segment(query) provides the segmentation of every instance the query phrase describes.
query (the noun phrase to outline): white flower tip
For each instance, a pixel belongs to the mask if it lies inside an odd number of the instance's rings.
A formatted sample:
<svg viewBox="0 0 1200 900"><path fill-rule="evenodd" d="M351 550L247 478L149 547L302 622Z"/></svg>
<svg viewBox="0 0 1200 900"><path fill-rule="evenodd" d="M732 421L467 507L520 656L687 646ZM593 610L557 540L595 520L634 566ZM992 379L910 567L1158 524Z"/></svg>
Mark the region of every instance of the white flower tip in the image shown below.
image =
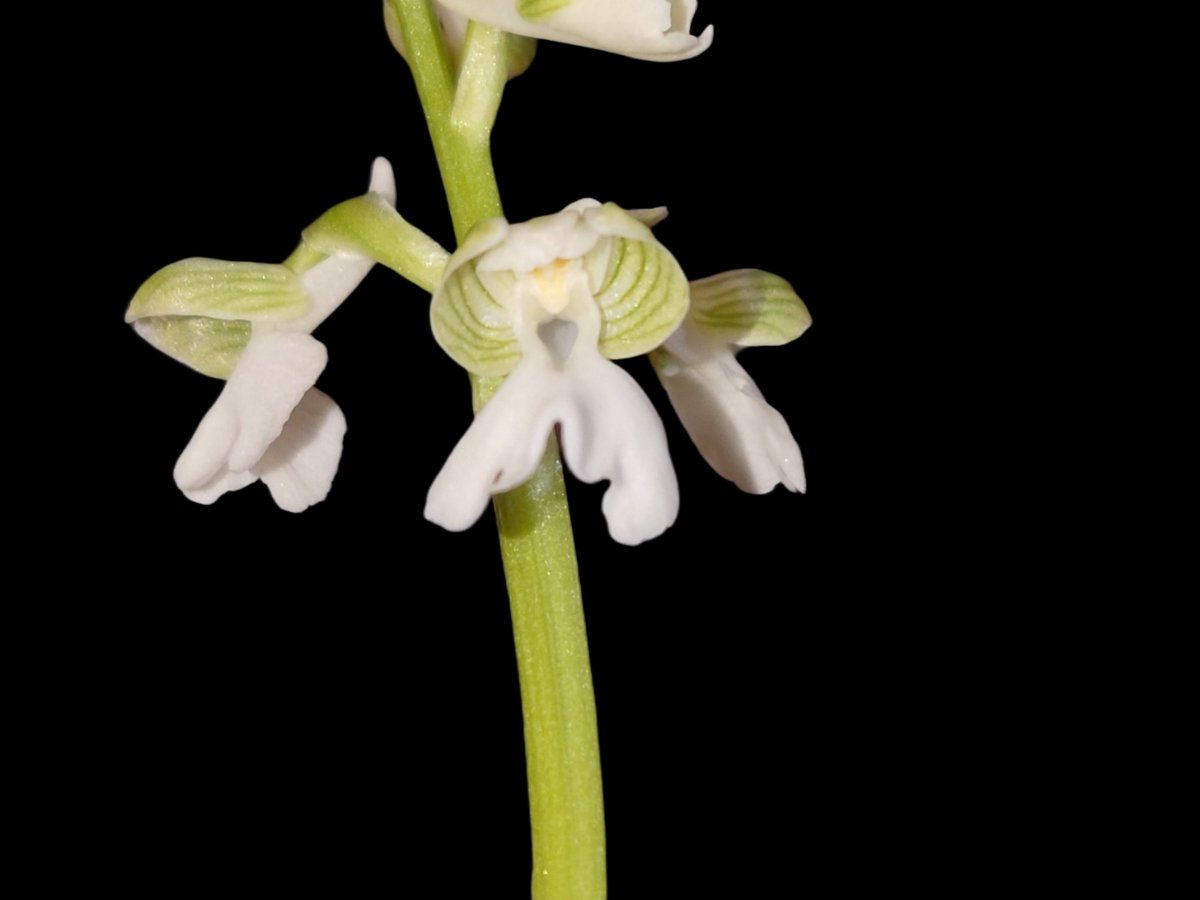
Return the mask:
<svg viewBox="0 0 1200 900"><path fill-rule="evenodd" d="M614 483L605 493L602 504L610 535L616 542L629 546L635 546L662 535L675 521L678 513L679 499L677 484L672 484L667 490L654 490L647 493L624 485L619 488Z"/></svg>
<svg viewBox="0 0 1200 900"><path fill-rule="evenodd" d="M227 396L223 393L205 415L175 465L173 475L177 486L186 493L201 489L224 469L227 456L238 435L238 423L237 416L229 402L221 402ZM197 502L213 502L215 495L211 500Z"/></svg>
<svg viewBox="0 0 1200 900"><path fill-rule="evenodd" d="M450 531L462 531L472 526L482 515L492 496L520 485L532 475L545 452L547 437L553 425L553 415L545 410L547 381L537 365L522 364L509 376L477 416L453 450L429 489L424 514L427 520Z"/></svg>
<svg viewBox="0 0 1200 900"><path fill-rule="evenodd" d="M806 493L806 477L802 459L797 446L795 453L784 456L780 462L780 483L788 490L793 492Z"/></svg>
<svg viewBox="0 0 1200 900"><path fill-rule="evenodd" d="M384 198L390 205L395 206L397 197L395 175L389 160L381 156L374 159L369 186L369 191L377 194Z"/></svg>
<svg viewBox="0 0 1200 900"><path fill-rule="evenodd" d="M467 530L479 519L487 505L490 495L469 494L465 492L455 490L439 477L430 488L424 510L424 516L426 520L449 531L460 532Z"/></svg>
<svg viewBox="0 0 1200 900"><path fill-rule="evenodd" d="M660 52L653 52L629 54L648 61L661 62L670 62L693 58L706 51L712 45L714 28L710 23L698 36L693 36L685 31L671 31L664 34L663 40L671 49Z"/></svg>
<svg viewBox="0 0 1200 900"><path fill-rule="evenodd" d="M276 504L283 510L298 513L325 499L330 491L341 457L346 426L345 416L335 402L320 390L312 387L293 411L283 431L254 467L253 472L267 485Z"/></svg>
<svg viewBox="0 0 1200 900"><path fill-rule="evenodd" d="M314 471L329 467L315 458L308 446L316 440L311 433L319 429L311 421L320 411L320 397L332 406L332 401L311 387L326 364L327 350L310 335L270 331L251 339L222 391L202 420L174 468L175 484L193 501L208 504L227 491L240 489L262 477L272 487L266 473L297 456L308 466L301 466L301 476L317 491L321 480ZM325 493L336 469L344 420L336 436L337 448L324 488Z"/></svg>
<svg viewBox="0 0 1200 900"><path fill-rule="evenodd" d="M627 214L648 227L652 227L662 222L668 215L668 208L665 206L651 208L626 210Z"/></svg>
<svg viewBox="0 0 1200 900"><path fill-rule="evenodd" d="M687 343L686 334L669 340L665 350L654 357L655 369L681 421L702 456L717 473L748 493L765 494L781 484L791 492L805 492L806 481L801 451L783 416L766 402L760 391L726 346L719 348L692 334L692 344Z"/></svg>

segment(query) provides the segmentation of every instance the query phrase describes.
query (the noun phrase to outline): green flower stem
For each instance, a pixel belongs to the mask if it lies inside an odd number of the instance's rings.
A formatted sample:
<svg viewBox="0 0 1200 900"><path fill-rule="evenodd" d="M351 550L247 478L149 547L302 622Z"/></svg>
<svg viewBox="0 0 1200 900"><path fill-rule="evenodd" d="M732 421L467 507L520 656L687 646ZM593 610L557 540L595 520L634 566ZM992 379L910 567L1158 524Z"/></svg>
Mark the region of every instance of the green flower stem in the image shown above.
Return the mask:
<svg viewBox="0 0 1200 900"><path fill-rule="evenodd" d="M557 444L552 436L539 469L524 486L497 497L494 503L510 600L522 695L533 848L532 894L535 900L599 900L606 897L604 818L595 709L576 557ZM469 31L457 83L442 41L434 10L428 0L388 0L397 17L439 162L458 241L479 221L503 215L490 155L490 131L506 78L504 34L473 23ZM473 402L477 412L497 388L501 379L472 377Z"/></svg>
<svg viewBox="0 0 1200 900"><path fill-rule="evenodd" d="M490 152L490 120L471 121L453 117L456 97L456 79L442 39L436 15L428 0L388 0L399 21L408 57L434 146L458 241L462 240L473 226L486 219L503 215ZM473 98L463 105L482 113L494 116L504 85L504 59L502 55L498 65L476 65L473 71L464 71L464 81L476 76L463 90ZM468 38L480 39L485 31L504 39L503 34L472 24ZM476 56L469 47L464 47L464 62Z"/></svg>

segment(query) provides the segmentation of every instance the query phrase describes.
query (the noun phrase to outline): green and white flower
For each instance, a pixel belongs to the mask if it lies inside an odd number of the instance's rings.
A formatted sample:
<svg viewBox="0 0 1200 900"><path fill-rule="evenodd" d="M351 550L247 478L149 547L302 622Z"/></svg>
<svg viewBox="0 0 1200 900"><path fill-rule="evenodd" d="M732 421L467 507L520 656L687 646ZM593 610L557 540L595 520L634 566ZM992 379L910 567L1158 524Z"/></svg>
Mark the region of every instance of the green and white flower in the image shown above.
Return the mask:
<svg viewBox="0 0 1200 900"><path fill-rule="evenodd" d="M313 386L327 363L327 349L310 333L342 303L368 273L375 260L351 249L309 250L319 261L300 272L289 266L190 258L167 266L148 279L132 300L126 318L147 341L194 369L228 381L177 462L173 477L185 496L198 503L210 504L223 494L262 479L280 508L297 513L326 498L339 464L346 425L344 416L334 401ZM395 183L390 163L380 157L374 164L367 201L395 207Z"/></svg>
<svg viewBox="0 0 1200 900"><path fill-rule="evenodd" d="M697 56L711 45L713 31L711 24L698 37L689 33L698 0L439 0L441 6L452 12L513 34L593 48L650 61L674 61Z"/></svg>
<svg viewBox="0 0 1200 900"><path fill-rule="evenodd" d="M675 331L687 311L688 284L678 264L643 223L661 218L662 210L627 212L612 204L582 199L559 213L516 225L495 218L474 229L452 256L431 304L433 335L450 356L476 375L508 376L456 446L428 492L426 518L451 530L463 530L479 519L491 496L518 486L531 476L543 456L550 431L558 426L565 462L585 482L610 480L602 505L612 537L621 543L636 544L658 535L673 523L678 510L678 488L660 419L635 380L609 360L645 354Z"/></svg>
<svg viewBox="0 0 1200 900"><path fill-rule="evenodd" d="M806 306L783 278L757 270L736 270L691 283L691 305L683 325L650 355L652 362L684 426L704 458L718 473L746 491L761 495L780 484L792 491L805 491L805 473L799 447L782 415L768 403L734 355L744 347L778 345L797 339L812 323Z"/></svg>

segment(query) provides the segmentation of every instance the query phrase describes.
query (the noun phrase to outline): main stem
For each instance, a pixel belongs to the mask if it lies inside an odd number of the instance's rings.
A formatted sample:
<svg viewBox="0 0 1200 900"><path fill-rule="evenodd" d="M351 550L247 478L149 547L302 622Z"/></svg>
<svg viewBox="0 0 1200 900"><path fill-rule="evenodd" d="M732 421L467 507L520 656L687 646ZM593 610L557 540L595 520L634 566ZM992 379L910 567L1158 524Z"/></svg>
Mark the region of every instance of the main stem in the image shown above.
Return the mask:
<svg viewBox="0 0 1200 900"><path fill-rule="evenodd" d="M601 900L606 897L604 817L596 717L577 564L557 442L552 435L539 468L524 486L496 497L494 503L511 609L521 689L533 847L532 897L536 900ZM435 12L428 0L388 0L397 16L439 163L458 242L479 222L503 214L490 153L490 129L506 78L505 34L472 23L457 80L445 51ZM473 402L477 412L497 388L500 379L472 377Z"/></svg>

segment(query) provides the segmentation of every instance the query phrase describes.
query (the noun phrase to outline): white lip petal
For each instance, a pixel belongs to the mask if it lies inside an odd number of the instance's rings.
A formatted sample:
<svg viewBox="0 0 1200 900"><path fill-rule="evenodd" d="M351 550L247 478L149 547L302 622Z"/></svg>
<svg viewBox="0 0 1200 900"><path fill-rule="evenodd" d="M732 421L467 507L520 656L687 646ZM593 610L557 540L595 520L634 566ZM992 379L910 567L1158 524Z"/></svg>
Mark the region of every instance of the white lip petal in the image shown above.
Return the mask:
<svg viewBox="0 0 1200 900"><path fill-rule="evenodd" d="M308 334L269 331L252 337L220 395L201 422L175 466L175 482L186 494L201 493L214 499L225 491L240 488L255 478L226 479L223 473L245 473L255 465L282 431L290 415L326 365L326 348Z"/></svg>
<svg viewBox="0 0 1200 900"><path fill-rule="evenodd" d="M545 451L548 435L555 422L553 402L559 387L556 378L546 378L544 368L536 361L527 359L520 362L474 420L447 460L429 490L424 514L426 519L451 531L462 531L474 524L486 508L491 496L518 486L532 475Z"/></svg>
<svg viewBox="0 0 1200 900"><path fill-rule="evenodd" d="M751 378L727 349L700 361L682 364L656 362L656 370L681 421L704 458L716 472L749 493L762 494L781 484L789 490L803 492L807 486L799 447L782 415L768 404Z"/></svg>
<svg viewBox="0 0 1200 900"><path fill-rule="evenodd" d="M252 472L232 472L226 469L221 469L207 481L192 488L185 488L180 485L182 491L186 497L194 502L204 505L210 505L227 492L239 490L258 480Z"/></svg>
<svg viewBox="0 0 1200 900"><path fill-rule="evenodd" d="M279 507L289 512L300 512L325 499L329 492L340 461L346 425L344 414L333 400L315 387L307 391L288 419L279 437L273 442L252 470L266 484Z"/></svg>
<svg viewBox="0 0 1200 900"><path fill-rule="evenodd" d="M425 511L427 520L453 531L465 530L480 518L491 496L519 486L532 475L543 455L551 428L559 424L564 457L573 474L587 482L610 480L602 505L613 539L633 546L660 534L673 523L678 511L678 489L662 425L648 399L628 374L599 355L594 346L574 349L564 370L548 365L545 356L527 355L502 384L452 452L429 491Z"/></svg>
<svg viewBox="0 0 1200 900"><path fill-rule="evenodd" d="M239 424L234 406L224 389L202 419L188 444L180 456L174 468L174 479L178 487L186 493L197 491L208 484L221 473L228 472L226 464L229 452L237 436ZM234 488L225 488L214 495L208 500L196 500L203 503L212 503L220 493Z"/></svg>
<svg viewBox="0 0 1200 900"><path fill-rule="evenodd" d="M290 415L306 392L313 386L328 361L326 347L310 335L285 332L268 332L252 337L222 395L228 395L238 419L239 431L228 456L228 467L234 471L246 470L258 462L268 447L280 434Z"/></svg>
<svg viewBox="0 0 1200 900"><path fill-rule="evenodd" d="M572 472L584 482L611 481L601 504L612 538L621 543L634 546L661 534L676 520L679 504L678 485L668 451L664 428L650 401L628 373L599 355L594 348L581 348L573 356L568 376L571 380L569 403L564 405L560 418L564 459Z"/></svg>

